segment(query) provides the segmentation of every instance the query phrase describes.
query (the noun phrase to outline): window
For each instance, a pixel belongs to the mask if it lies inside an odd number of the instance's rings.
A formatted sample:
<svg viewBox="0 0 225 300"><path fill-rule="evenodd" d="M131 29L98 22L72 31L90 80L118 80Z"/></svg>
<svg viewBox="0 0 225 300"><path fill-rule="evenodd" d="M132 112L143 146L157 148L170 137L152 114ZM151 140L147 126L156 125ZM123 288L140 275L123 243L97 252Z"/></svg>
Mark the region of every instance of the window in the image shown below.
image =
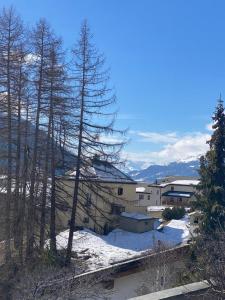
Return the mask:
<svg viewBox="0 0 225 300"><path fill-rule="evenodd" d="M161 276L161 281L160 279L161 283L161 286L165 285L164 284L164 278L165 277Z"/></svg>
<svg viewBox="0 0 225 300"><path fill-rule="evenodd" d="M182 202L182 198L179 198L179 201Z"/></svg>
<svg viewBox="0 0 225 300"><path fill-rule="evenodd" d="M172 185L171 187L171 191L174 191L174 187Z"/></svg>
<svg viewBox="0 0 225 300"><path fill-rule="evenodd" d="M118 189L118 193L119 197L121 195L123 195L123 189L124 188L120 187Z"/></svg>
<svg viewBox="0 0 225 300"><path fill-rule="evenodd" d="M159 194L159 190L158 189L156 193L157 193L158 196Z"/></svg>
<svg viewBox="0 0 225 300"><path fill-rule="evenodd" d="M197 217L194 221L195 224L198 224L199 223L199 219Z"/></svg>
<svg viewBox="0 0 225 300"><path fill-rule="evenodd" d="M108 281L103 281L102 284L104 289L110 290L114 288L114 280L106 280Z"/></svg>
<svg viewBox="0 0 225 300"><path fill-rule="evenodd" d="M61 211L66 212L70 209L70 205L65 201L61 200L58 199L57 203L56 204L56 208L60 210Z"/></svg>
<svg viewBox="0 0 225 300"><path fill-rule="evenodd" d="M88 217L84 217L83 219L83 223L87 223L85 224L89 223L89 218Z"/></svg>
<svg viewBox="0 0 225 300"><path fill-rule="evenodd" d="M150 200L150 195L148 195L147 199Z"/></svg>
<svg viewBox="0 0 225 300"><path fill-rule="evenodd" d="M125 207L117 204L112 203L114 204L111 204L111 214L119 215L123 212L125 211Z"/></svg>
<svg viewBox="0 0 225 300"><path fill-rule="evenodd" d="M144 194L139 194L139 200L144 200Z"/></svg>
<svg viewBox="0 0 225 300"><path fill-rule="evenodd" d="M90 207L92 202L91 201L91 193L87 193L89 194L86 194L86 201L85 205L86 207Z"/></svg>

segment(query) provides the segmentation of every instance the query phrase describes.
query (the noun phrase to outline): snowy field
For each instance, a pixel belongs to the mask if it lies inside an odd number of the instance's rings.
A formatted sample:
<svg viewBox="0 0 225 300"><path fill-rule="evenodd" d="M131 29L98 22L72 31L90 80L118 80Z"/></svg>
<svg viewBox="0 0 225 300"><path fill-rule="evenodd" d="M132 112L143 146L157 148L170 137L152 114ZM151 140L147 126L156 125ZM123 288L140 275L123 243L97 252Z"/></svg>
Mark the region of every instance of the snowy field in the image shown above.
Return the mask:
<svg viewBox="0 0 225 300"><path fill-rule="evenodd" d="M169 248L176 246L187 241L189 237L189 231L187 227L189 220L186 215L183 219L170 221L164 228L162 232L155 230L143 233L133 233L118 229L114 230L107 235L99 235L89 230L88 229L74 232L73 245L73 249L81 258L85 256L88 257L87 262L90 271L101 267L108 266L121 261L137 257L144 254L144 252L149 251L160 241ZM67 230L60 233L57 237L57 245L58 249L62 249L66 248L69 231Z"/></svg>

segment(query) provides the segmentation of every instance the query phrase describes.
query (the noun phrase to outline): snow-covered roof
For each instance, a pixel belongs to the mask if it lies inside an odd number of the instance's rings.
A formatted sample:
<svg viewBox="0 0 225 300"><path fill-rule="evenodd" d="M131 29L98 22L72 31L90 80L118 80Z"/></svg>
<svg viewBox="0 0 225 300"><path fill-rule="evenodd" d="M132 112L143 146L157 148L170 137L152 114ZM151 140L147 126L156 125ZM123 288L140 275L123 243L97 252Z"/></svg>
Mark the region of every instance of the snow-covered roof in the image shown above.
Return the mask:
<svg viewBox="0 0 225 300"><path fill-rule="evenodd" d="M135 183L135 181L130 177L108 162L95 159L90 163L90 165L89 166L85 166L81 168L81 179L94 180L104 181L109 182L133 183ZM67 173L70 177L74 178L76 171L72 171Z"/></svg>
<svg viewBox="0 0 225 300"><path fill-rule="evenodd" d="M147 211L162 211L168 206L148 206L147 209Z"/></svg>
<svg viewBox="0 0 225 300"><path fill-rule="evenodd" d="M151 217L150 217L145 214L133 212L133 213L126 212L122 212L121 215L121 216L134 219L139 220L144 220L151 219Z"/></svg>
<svg viewBox="0 0 225 300"><path fill-rule="evenodd" d="M184 179L182 180L176 180L169 183L169 184L180 185L193 185L195 186L199 184L201 182L198 180L188 180Z"/></svg>
<svg viewBox="0 0 225 300"><path fill-rule="evenodd" d="M146 188L144 187L137 187L136 190L137 193L142 193L146 191Z"/></svg>
<svg viewBox="0 0 225 300"><path fill-rule="evenodd" d="M90 270L95 270L102 267L111 265L124 260L131 259L144 254L148 251L154 249L154 241L161 241L166 247L170 248L185 242L189 239L189 230L187 226L189 223L189 219L186 215L183 219L170 221L164 228L163 232L158 232L157 229L142 233L137 233L129 232L119 229L114 230L107 235L99 235L87 229L74 232L72 250L81 256L85 254L90 254L90 259L87 260L87 268ZM65 249L67 245L69 234L69 229L57 235L57 249Z"/></svg>
<svg viewBox="0 0 225 300"><path fill-rule="evenodd" d="M168 191L164 193L163 194L162 196L177 197L191 198L190 197L194 194L191 192L175 191Z"/></svg>

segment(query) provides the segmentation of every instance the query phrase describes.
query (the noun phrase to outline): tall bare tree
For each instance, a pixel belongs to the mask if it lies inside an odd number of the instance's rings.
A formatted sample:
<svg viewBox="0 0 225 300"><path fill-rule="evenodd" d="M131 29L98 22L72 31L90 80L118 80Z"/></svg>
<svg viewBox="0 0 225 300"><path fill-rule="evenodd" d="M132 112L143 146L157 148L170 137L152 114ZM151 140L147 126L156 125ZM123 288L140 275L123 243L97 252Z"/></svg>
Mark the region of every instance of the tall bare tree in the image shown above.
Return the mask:
<svg viewBox="0 0 225 300"><path fill-rule="evenodd" d="M73 238L73 234L75 227L77 207L82 191L79 192L81 175L81 170L85 169L87 174L91 166L91 161L95 156L106 161L114 162L118 160L119 151L123 143L107 143L102 140L100 136L116 133L121 135L122 131L117 131L113 128L114 120L114 113L110 112L110 108L115 102L115 97L112 90L108 86L109 74L108 70L104 69L105 60L103 55L99 54L96 48L92 43L92 36L85 20L81 27L80 38L77 44L73 50L73 73L72 84L74 88L75 100L75 106L76 118L78 118L78 123L76 130L75 137L77 141L77 152L75 172L75 184L73 196L72 210L71 214L69 235L67 248L66 263L69 264L71 259L71 255ZM111 117L112 121L108 121Z"/></svg>
<svg viewBox="0 0 225 300"><path fill-rule="evenodd" d="M44 87L46 82L46 69L49 64L49 58L51 42L51 31L48 24L45 20L40 20L31 34L31 42L33 50L34 60L32 79L33 81L33 88L34 92L33 96L34 102L34 109L36 110L35 123L35 130L33 143L32 150L32 163L30 179L30 195L28 205L27 230L27 245L26 252L27 258L31 256L33 252L34 248L34 244L35 228L33 222L36 218L35 211L35 185L37 182L37 177L38 151L39 144L40 138L40 123L45 93Z"/></svg>
<svg viewBox="0 0 225 300"><path fill-rule="evenodd" d="M47 71L48 85L46 87L48 94L46 101L46 116L48 121L47 128L47 133L46 152L44 173L43 180L42 207L41 211L40 244L42 249L44 245L45 235L44 236L46 220L45 219L46 202L47 196L49 196L50 202L50 247L53 253L56 253L55 221L56 197L55 191L56 187L55 177L58 160L60 159L59 154L59 148L58 139L61 139L62 131L58 132L62 125L62 112L66 115L67 113L69 101L68 95L69 89L67 82L67 77L66 66L64 57L64 53L62 50L62 41L56 38L53 38L49 58L49 67ZM66 149L61 149L63 154ZM52 180L48 180L49 176Z"/></svg>
<svg viewBox="0 0 225 300"><path fill-rule="evenodd" d="M11 254L10 243L12 223L10 218L12 206L12 191L13 187L12 183L13 171L13 128L14 110L16 103L14 87L14 82L18 75L18 69L16 68L21 49L21 41L23 33L23 29L22 22L15 12L14 8L10 7L9 9L3 9L0 18L0 87L2 98L2 105L3 113L5 112L7 116L6 128L7 144L7 194L5 212L5 248L6 260L9 261Z"/></svg>

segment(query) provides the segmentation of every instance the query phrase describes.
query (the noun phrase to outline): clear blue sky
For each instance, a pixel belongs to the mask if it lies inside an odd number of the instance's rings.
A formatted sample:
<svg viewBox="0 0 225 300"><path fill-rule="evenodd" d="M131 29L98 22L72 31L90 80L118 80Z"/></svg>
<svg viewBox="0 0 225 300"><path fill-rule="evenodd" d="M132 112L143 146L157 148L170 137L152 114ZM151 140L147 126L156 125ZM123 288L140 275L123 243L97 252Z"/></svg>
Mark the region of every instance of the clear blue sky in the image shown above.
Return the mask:
<svg viewBox="0 0 225 300"><path fill-rule="evenodd" d="M87 18L99 49L104 52L107 59L107 63L111 68L111 81L115 86L120 111L118 125L124 127L129 127L131 131L129 135L133 140L125 149L130 159L134 161L142 161L139 154L144 152L143 161L164 163L171 160L186 158L204 150L205 145L200 144L207 136L206 124L210 123L210 118L220 92L225 99L225 1L221 0L88 0L18 0L14 1L1 0L2 7L13 4L26 23L32 24L41 17L45 17L51 24L57 33L64 38L65 48L70 48L77 38L81 21ZM180 153L168 158L175 150ZM184 143L179 146L179 142Z"/></svg>

